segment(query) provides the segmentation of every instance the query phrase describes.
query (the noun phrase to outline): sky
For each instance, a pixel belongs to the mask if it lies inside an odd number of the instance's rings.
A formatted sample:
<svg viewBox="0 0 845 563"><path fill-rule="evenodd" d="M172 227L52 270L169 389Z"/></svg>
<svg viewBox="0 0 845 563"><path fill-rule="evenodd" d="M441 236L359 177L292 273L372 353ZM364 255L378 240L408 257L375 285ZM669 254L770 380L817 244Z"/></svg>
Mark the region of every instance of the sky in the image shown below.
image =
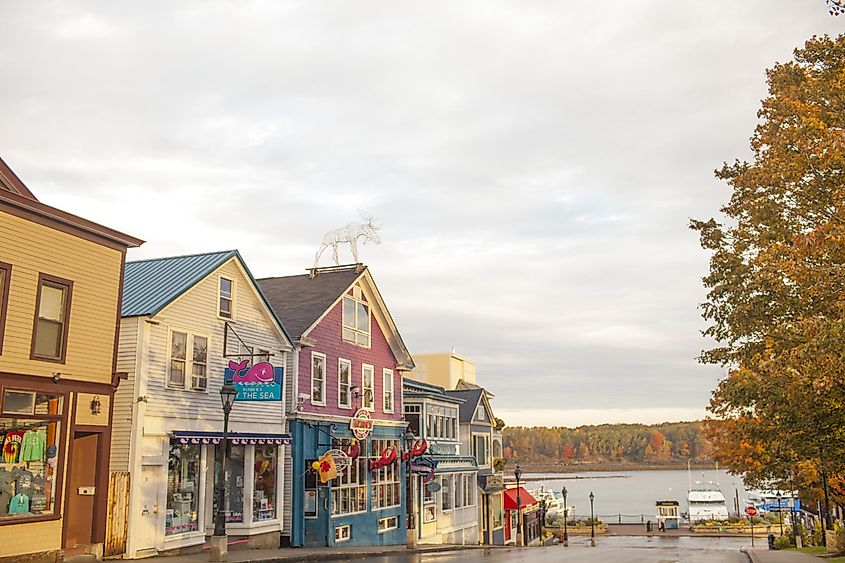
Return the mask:
<svg viewBox="0 0 845 563"><path fill-rule="evenodd" d="M476 361L479 383L494 392L496 414L510 425L575 425L609 422L652 422L701 418L723 368L698 365L696 357L705 346L699 309L709 259L688 227L689 219L714 217L730 192L712 173L725 161L749 158L748 143L766 87L765 69L785 60L812 35L845 32L845 16L831 17L823 0L604 1L463 1L391 2L255 1L22 3L0 0L0 155L42 201L148 241L129 253L129 260L238 248L256 277L299 274L311 266L324 233L359 219L359 209L379 218L381 243L360 248L411 353L455 351Z"/></svg>

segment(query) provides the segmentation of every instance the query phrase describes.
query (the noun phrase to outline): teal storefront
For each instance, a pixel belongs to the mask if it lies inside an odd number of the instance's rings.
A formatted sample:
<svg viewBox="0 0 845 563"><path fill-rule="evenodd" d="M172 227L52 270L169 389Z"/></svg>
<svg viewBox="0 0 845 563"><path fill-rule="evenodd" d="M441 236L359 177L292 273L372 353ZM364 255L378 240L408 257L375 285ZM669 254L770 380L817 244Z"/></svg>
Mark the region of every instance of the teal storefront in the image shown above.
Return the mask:
<svg viewBox="0 0 845 563"><path fill-rule="evenodd" d="M291 419L290 428L293 437L292 458L292 502L291 545L299 547L399 545L406 544L406 464L401 460L403 425L374 425L365 439L357 440L348 424L314 419ZM331 450L339 475L326 483L322 483L318 471L313 468L313 464ZM390 448L395 448L395 460L389 463L377 463L390 457Z"/></svg>

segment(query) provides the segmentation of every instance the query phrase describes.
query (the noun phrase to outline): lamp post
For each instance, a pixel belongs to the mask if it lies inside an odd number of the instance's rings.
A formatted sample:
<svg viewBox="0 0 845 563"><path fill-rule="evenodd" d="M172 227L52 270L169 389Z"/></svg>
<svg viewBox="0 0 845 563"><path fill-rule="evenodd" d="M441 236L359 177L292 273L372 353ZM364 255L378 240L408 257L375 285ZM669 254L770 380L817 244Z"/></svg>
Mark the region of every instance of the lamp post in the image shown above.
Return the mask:
<svg viewBox="0 0 845 563"><path fill-rule="evenodd" d="M546 523L546 501L545 499L541 499L540 503L541 519L541 527L545 529Z"/></svg>
<svg viewBox="0 0 845 563"><path fill-rule="evenodd" d="M590 502L591 526L591 546L594 547L596 546L595 533L595 528L594 505L594 495L592 491L589 496Z"/></svg>
<svg viewBox="0 0 845 563"><path fill-rule="evenodd" d="M407 511L408 517L406 535L406 545L408 549L415 549L417 545L416 524L416 488L413 482L413 475L411 469L411 452L415 438L414 434L409 426L404 435L405 450L407 454L406 471L407 487Z"/></svg>
<svg viewBox="0 0 845 563"><path fill-rule="evenodd" d="M563 499L564 503L564 525L563 546L568 548L568 511L567 494L568 492L565 485L562 490Z"/></svg>
<svg viewBox="0 0 845 563"><path fill-rule="evenodd" d="M782 499L780 492L778 492L776 498L778 506L779 521L780 527L780 536L783 537L783 516L782 507L781 503Z"/></svg>
<svg viewBox="0 0 845 563"><path fill-rule="evenodd" d="M518 463L517 464L514 473L516 480L517 487L516 490L517 519L517 544L522 546L521 518L521 514L520 483L520 479L522 472Z"/></svg>
<svg viewBox="0 0 845 563"><path fill-rule="evenodd" d="M228 430L229 416L238 393L231 380L226 379L220 390L220 394L224 416L224 420L221 450L221 466L217 492L218 507L215 515L214 530L210 545L209 560L217 562L226 561L227 549L227 541L225 515L226 467L228 459Z"/></svg>

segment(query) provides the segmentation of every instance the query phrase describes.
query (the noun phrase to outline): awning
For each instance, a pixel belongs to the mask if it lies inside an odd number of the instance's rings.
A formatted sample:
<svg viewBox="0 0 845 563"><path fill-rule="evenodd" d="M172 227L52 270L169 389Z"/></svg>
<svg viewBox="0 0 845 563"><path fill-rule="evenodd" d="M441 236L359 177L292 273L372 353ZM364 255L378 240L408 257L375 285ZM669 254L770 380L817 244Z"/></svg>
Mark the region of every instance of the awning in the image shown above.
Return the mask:
<svg viewBox="0 0 845 563"><path fill-rule="evenodd" d="M537 504L537 500L522 487L517 488L513 488L505 490L504 495L504 510L517 510L517 503L516 499L517 495L517 489L519 492L519 498L520 504L519 508L523 509L529 506Z"/></svg>
<svg viewBox="0 0 845 563"><path fill-rule="evenodd" d="M234 445L246 444L257 445L290 445L292 440L290 434L273 434L242 432L229 432L227 437L230 443ZM223 432L183 431L174 431L170 433L174 440L182 444L219 444L223 436Z"/></svg>

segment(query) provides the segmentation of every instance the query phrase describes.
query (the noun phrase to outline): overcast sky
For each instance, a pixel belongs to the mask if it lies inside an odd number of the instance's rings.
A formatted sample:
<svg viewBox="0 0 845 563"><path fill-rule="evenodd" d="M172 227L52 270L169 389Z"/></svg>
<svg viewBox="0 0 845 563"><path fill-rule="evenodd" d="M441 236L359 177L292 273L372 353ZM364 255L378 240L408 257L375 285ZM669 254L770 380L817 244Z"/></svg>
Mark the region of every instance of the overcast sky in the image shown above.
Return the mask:
<svg viewBox="0 0 845 563"><path fill-rule="evenodd" d="M722 161L746 157L760 99L766 94L765 69L787 59L810 35L845 31L845 16L831 17L823 0L604 1L238 2L204 0L200 2L3 2L0 20L0 154L42 201L148 240L130 259L239 248L255 276L299 274L310 266L324 232L358 219L355 210L364 209L380 219L382 244L361 249L411 352L456 351L477 361L480 383L495 392L497 414L511 424L575 425L595 422L676 420L700 418L722 370L695 363L703 346L699 313L708 258L687 226L690 217L712 217L730 193L712 174Z"/></svg>

